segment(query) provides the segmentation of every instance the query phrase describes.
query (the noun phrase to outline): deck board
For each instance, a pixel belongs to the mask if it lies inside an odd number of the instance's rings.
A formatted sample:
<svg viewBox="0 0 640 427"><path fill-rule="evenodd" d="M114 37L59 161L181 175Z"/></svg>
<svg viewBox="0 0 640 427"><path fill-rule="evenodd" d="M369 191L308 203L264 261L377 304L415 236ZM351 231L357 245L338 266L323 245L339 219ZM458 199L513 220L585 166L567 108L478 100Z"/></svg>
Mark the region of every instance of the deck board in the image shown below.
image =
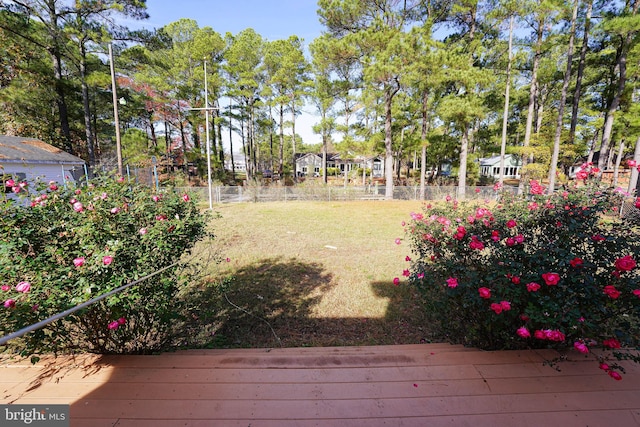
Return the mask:
<svg viewBox="0 0 640 427"><path fill-rule="evenodd" d="M621 381L614 381L598 369L595 361L576 356L560 365L561 371L543 365L543 360L557 355L549 351L517 351L487 352L443 344L321 348L194 350L147 356L108 356L86 355L43 360L33 367L28 361L4 360L0 365L0 396L2 403L62 403L71 405L71 425L75 427L128 426L264 426L489 426L500 425L536 426L545 425L580 426L640 426L640 370L637 364L624 362L627 372Z"/></svg>

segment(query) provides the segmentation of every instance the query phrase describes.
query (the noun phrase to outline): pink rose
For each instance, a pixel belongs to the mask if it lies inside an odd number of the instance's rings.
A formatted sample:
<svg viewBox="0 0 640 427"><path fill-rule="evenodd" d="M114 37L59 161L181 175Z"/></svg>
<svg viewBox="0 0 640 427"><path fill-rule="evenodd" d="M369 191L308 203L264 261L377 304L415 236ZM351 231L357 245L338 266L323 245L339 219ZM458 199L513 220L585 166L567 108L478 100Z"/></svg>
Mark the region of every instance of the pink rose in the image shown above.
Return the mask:
<svg viewBox="0 0 640 427"><path fill-rule="evenodd" d="M487 299L491 297L491 291L490 289L485 287L482 287L478 289L480 297L484 299Z"/></svg>
<svg viewBox="0 0 640 427"><path fill-rule="evenodd" d="M507 311L511 310L511 306L510 302L506 301L502 301L499 303L503 311Z"/></svg>
<svg viewBox="0 0 640 427"><path fill-rule="evenodd" d="M118 321L116 320L117 321L113 321L108 324L108 329L113 330L117 330L120 325Z"/></svg>
<svg viewBox="0 0 640 427"><path fill-rule="evenodd" d="M476 236L472 236L472 239L469 245L469 246L471 249L480 250L484 249L484 245Z"/></svg>
<svg viewBox="0 0 640 427"><path fill-rule="evenodd" d="M585 354L589 353L589 349L588 348L583 342L577 341L575 342L574 343L574 348L581 353Z"/></svg>
<svg viewBox="0 0 640 427"><path fill-rule="evenodd" d="M160 197L156 195L154 195L153 194L152 199L154 202L158 202L160 199Z"/></svg>
<svg viewBox="0 0 640 427"><path fill-rule="evenodd" d="M451 277L446 280L447 286L451 288L455 288L458 286L458 282L457 278L456 278Z"/></svg>
<svg viewBox="0 0 640 427"><path fill-rule="evenodd" d="M581 258L576 257L569 262L570 264L573 268L577 268L582 266L584 262Z"/></svg>
<svg viewBox="0 0 640 427"><path fill-rule="evenodd" d="M490 305L490 309L494 311L496 314L500 314L503 310L503 308L501 304L499 303L493 303Z"/></svg>
<svg viewBox="0 0 640 427"><path fill-rule="evenodd" d="M526 285L526 287L528 292L534 292L538 291L541 287L538 283L532 282L531 282Z"/></svg>
<svg viewBox="0 0 640 427"><path fill-rule="evenodd" d="M548 340L553 341L560 342L565 340L566 339L565 334L558 330L545 330L545 335Z"/></svg>
<svg viewBox="0 0 640 427"><path fill-rule="evenodd" d="M4 303L4 307L7 308L14 308L16 304L14 299L7 299Z"/></svg>
<svg viewBox="0 0 640 427"><path fill-rule="evenodd" d="M527 338L531 337L530 331L525 327L524 326L522 327L517 329L516 334L522 338Z"/></svg>
<svg viewBox="0 0 640 427"><path fill-rule="evenodd" d="M75 201L77 202L73 203L73 209L74 211L79 213L83 211L83 207L82 203Z"/></svg>
<svg viewBox="0 0 640 427"><path fill-rule="evenodd" d="M14 187L15 185L15 181L13 179L9 179L5 181L5 186L8 187Z"/></svg>
<svg viewBox="0 0 640 427"><path fill-rule="evenodd" d="M85 262L85 258L83 257L78 257L73 260L73 263L76 268L77 268L82 266Z"/></svg>
<svg viewBox="0 0 640 427"><path fill-rule="evenodd" d="M618 340L614 338L610 338L610 339L603 340L602 345L603 343L603 346L613 349L617 349L621 348L621 344Z"/></svg>
<svg viewBox="0 0 640 427"><path fill-rule="evenodd" d="M6 285L2 285L0 288L3 291L8 291L10 290L10 286Z"/></svg>
<svg viewBox="0 0 640 427"><path fill-rule="evenodd" d="M551 273L546 273L542 274L542 277L547 285L551 286L555 286L559 283L560 277L557 273L549 272Z"/></svg>
<svg viewBox="0 0 640 427"><path fill-rule="evenodd" d="M102 262L103 260L103 265L107 266L110 265L113 261L113 257L111 256L104 256Z"/></svg>
<svg viewBox="0 0 640 427"><path fill-rule="evenodd" d="M182 197L183 201L185 202L189 202L190 198L187 194L184 194Z"/></svg>
<svg viewBox="0 0 640 427"><path fill-rule="evenodd" d="M147 233L147 229L143 227L143 228L140 229L139 232L140 235L145 235Z"/></svg>
<svg viewBox="0 0 640 427"><path fill-rule="evenodd" d="M636 262L631 255L627 255L627 256L620 258L615 261L615 267L617 270L624 271L629 271L636 267Z"/></svg>
<svg viewBox="0 0 640 427"><path fill-rule="evenodd" d="M640 289L636 289L632 291L632 294L640 298Z"/></svg>
<svg viewBox="0 0 640 427"><path fill-rule="evenodd" d="M545 187L541 185L535 180L531 180L530 183L530 193L533 195L540 195L544 194L545 188Z"/></svg>
<svg viewBox="0 0 640 427"><path fill-rule="evenodd" d="M611 370L608 371L609 376L618 381L622 380L622 377L618 372Z"/></svg>
<svg viewBox="0 0 640 427"><path fill-rule="evenodd" d="M126 323L126 319L123 317L122 317L117 320L117 321L119 325L124 325Z"/></svg>
<svg viewBox="0 0 640 427"><path fill-rule="evenodd" d="M23 281L21 282L19 282L16 286L16 291L23 293L27 293L29 292L31 288L31 284L29 282Z"/></svg>
<svg viewBox="0 0 640 427"><path fill-rule="evenodd" d="M509 229L510 228L516 227L517 224L515 220L511 219L507 221L506 225Z"/></svg>
<svg viewBox="0 0 640 427"><path fill-rule="evenodd" d="M616 299L620 296L621 292L617 290L614 286L610 285L608 285L604 287L603 293L607 295L612 299Z"/></svg>
<svg viewBox="0 0 640 427"><path fill-rule="evenodd" d="M120 212L120 208L119 207L115 207L110 210L110 211L112 214L116 214Z"/></svg>
<svg viewBox="0 0 640 427"><path fill-rule="evenodd" d="M393 280L393 284L397 286L399 285L400 281L401 280L397 277L396 276Z"/></svg>

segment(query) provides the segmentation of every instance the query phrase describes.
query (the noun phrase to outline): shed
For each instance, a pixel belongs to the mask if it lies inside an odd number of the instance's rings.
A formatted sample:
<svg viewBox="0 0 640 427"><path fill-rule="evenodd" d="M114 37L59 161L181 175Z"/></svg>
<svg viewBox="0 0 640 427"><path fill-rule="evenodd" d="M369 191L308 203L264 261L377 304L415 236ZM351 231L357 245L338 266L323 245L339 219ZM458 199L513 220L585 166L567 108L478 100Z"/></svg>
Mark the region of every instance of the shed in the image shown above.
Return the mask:
<svg viewBox="0 0 640 427"><path fill-rule="evenodd" d="M84 175L84 160L38 139L12 136L0 135L0 174L19 180L25 180L29 182L33 182L39 179L45 182L53 181L60 182L67 180L77 180Z"/></svg>

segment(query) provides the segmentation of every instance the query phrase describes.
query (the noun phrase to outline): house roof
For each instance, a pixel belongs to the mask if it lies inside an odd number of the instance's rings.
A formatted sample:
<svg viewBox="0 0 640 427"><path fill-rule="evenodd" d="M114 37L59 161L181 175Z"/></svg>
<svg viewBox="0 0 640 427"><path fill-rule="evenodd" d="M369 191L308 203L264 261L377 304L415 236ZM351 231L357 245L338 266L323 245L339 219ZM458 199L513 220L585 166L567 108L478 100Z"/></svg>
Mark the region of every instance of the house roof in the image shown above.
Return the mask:
<svg viewBox="0 0 640 427"><path fill-rule="evenodd" d="M494 165L500 162L501 155L496 155L498 156L494 156L487 158L481 158L480 161L481 166L489 166ZM512 157L514 157L510 154L506 154L505 157L505 162L508 161L512 162ZM520 164L519 158L518 160L517 158L515 163Z"/></svg>
<svg viewBox="0 0 640 427"><path fill-rule="evenodd" d="M85 163L81 158L70 154L58 148L37 139L2 135L0 135L0 163L19 163L42 164L64 164L81 165Z"/></svg>

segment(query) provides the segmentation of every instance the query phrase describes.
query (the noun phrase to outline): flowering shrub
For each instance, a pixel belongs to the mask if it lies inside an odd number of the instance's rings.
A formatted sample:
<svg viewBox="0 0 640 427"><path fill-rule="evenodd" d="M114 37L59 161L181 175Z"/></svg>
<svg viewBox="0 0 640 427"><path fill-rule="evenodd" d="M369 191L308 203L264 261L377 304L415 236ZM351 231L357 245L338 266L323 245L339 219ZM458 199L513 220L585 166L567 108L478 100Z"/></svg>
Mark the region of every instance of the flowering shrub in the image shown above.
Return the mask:
<svg viewBox="0 0 640 427"><path fill-rule="evenodd" d="M426 206L424 213L412 213L412 220L406 227L415 256L411 258L409 281L426 293L427 309L441 338L486 349L555 348L559 350L571 349L598 359L600 366L614 378L619 379L619 366L604 363L609 351L616 357L640 361L637 354L620 351L621 348L637 348L640 344L640 269L637 265L640 248L640 231L611 214L619 202L617 193L600 190L596 185L574 186L546 197L539 183L533 183L527 198L502 193L498 202L484 204L449 202Z"/></svg>
<svg viewBox="0 0 640 427"><path fill-rule="evenodd" d="M73 184L41 183L33 187L7 183L22 190L16 193L23 199L1 201L0 254L0 333L5 335L49 317L177 262L199 240L206 236L206 215L202 215L188 195L170 192L154 193L153 189L134 185L122 179L102 178L76 188ZM10 343L14 350L26 355L42 352L78 349L104 353L121 352L149 352L163 347L173 339L173 332L182 315L178 264L152 278Z"/></svg>

